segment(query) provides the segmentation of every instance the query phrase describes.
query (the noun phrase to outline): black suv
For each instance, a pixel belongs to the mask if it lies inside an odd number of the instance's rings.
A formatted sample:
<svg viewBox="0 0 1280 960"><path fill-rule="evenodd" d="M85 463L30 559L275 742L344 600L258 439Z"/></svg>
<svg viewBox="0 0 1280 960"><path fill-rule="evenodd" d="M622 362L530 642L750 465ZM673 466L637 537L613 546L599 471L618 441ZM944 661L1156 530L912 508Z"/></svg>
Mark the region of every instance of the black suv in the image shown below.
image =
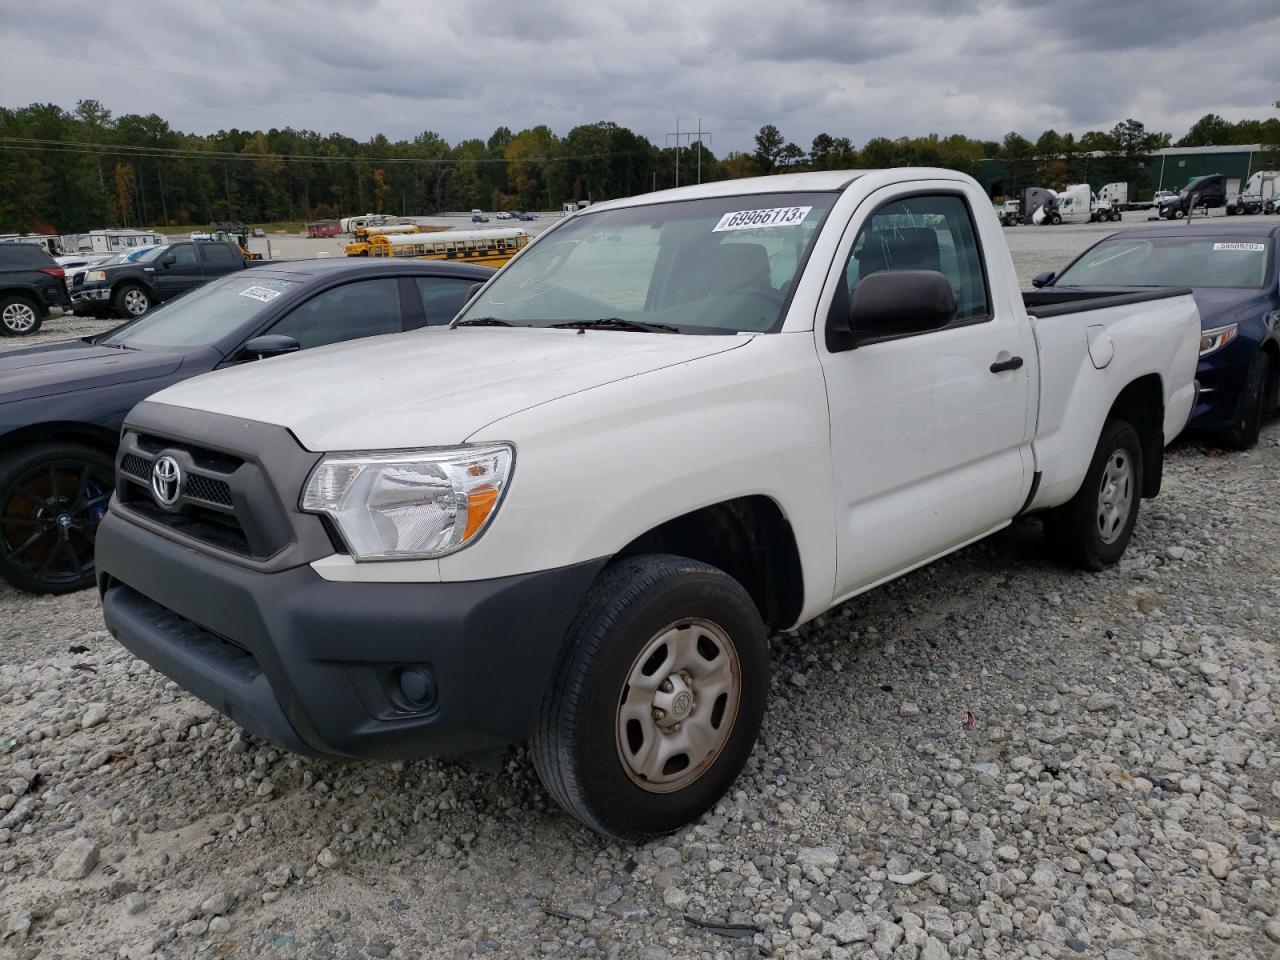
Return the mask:
<svg viewBox="0 0 1280 960"><path fill-rule="evenodd" d="M132 319L145 314L152 306L179 295L211 279L247 268L244 255L236 244L218 241L186 241L156 247L124 262L113 263L75 273L70 291L73 312L81 315L110 316Z"/></svg>
<svg viewBox="0 0 1280 960"><path fill-rule="evenodd" d="M0 335L19 336L35 333L48 315L50 307L70 308L63 271L46 251L35 244L15 242L0 243Z"/></svg>

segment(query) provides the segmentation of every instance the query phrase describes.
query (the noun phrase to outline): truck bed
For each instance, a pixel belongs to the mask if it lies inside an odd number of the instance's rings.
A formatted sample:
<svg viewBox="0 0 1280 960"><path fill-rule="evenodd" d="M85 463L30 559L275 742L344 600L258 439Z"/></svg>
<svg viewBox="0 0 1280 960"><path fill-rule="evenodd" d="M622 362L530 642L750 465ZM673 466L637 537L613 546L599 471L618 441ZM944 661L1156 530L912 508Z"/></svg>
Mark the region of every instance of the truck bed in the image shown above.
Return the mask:
<svg viewBox="0 0 1280 960"><path fill-rule="evenodd" d="M1194 297L1189 289L1145 288L1082 290L1052 288L1023 294L1039 350L1040 401L1035 448L1036 469L1044 478L1030 506L1035 509L1060 505L1078 490L1113 399L1125 385L1144 379L1152 393L1150 402L1163 403L1163 439L1166 444L1183 429L1194 402L1195 385L1190 378L1198 352L1200 324ZM1154 487L1159 473L1154 473L1145 480Z"/></svg>
<svg viewBox="0 0 1280 960"><path fill-rule="evenodd" d="M1023 292L1023 301L1029 315L1038 318L1046 318L1085 311L1140 303L1155 300L1191 295L1192 291L1188 288L1158 287L1134 287L1102 289L1052 288Z"/></svg>

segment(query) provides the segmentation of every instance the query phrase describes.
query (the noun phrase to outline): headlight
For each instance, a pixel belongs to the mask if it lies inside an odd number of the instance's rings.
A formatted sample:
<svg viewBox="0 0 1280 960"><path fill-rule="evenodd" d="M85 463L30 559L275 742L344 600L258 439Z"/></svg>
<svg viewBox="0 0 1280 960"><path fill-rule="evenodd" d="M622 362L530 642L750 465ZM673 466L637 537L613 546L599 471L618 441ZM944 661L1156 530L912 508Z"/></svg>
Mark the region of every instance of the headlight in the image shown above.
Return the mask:
<svg viewBox="0 0 1280 960"><path fill-rule="evenodd" d="M484 531L496 511L511 472L514 450L507 444L446 449L337 454L325 457L312 472L301 500L301 510L327 515L335 522L356 560L428 559L444 556L474 541Z"/></svg>
<svg viewBox="0 0 1280 960"><path fill-rule="evenodd" d="M94 271L88 271L85 276L86 282L102 282L107 279L107 275L105 271L99 270Z"/></svg>
<svg viewBox="0 0 1280 960"><path fill-rule="evenodd" d="M1203 358L1219 350L1237 337L1237 323L1233 323L1218 328L1202 331L1200 341L1199 356Z"/></svg>

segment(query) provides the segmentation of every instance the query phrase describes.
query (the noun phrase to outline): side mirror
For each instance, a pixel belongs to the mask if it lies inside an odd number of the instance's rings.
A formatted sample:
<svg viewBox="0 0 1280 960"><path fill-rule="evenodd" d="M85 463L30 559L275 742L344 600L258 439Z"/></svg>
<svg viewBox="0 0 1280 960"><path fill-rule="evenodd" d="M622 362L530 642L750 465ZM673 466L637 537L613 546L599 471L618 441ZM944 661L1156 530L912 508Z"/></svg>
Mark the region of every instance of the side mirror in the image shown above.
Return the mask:
<svg viewBox="0 0 1280 960"><path fill-rule="evenodd" d="M286 335L276 334L266 334L248 340L244 345L238 357L242 360L258 360L300 351L301 347L300 343L295 339Z"/></svg>
<svg viewBox="0 0 1280 960"><path fill-rule="evenodd" d="M176 255L171 253L164 256L161 260L161 264L166 267L171 267L177 263L177 259Z"/></svg>
<svg viewBox="0 0 1280 960"><path fill-rule="evenodd" d="M1056 277L1056 272L1051 271L1039 273L1032 278L1032 286L1039 289L1050 285Z"/></svg>
<svg viewBox="0 0 1280 960"><path fill-rule="evenodd" d="M484 285L483 281L475 283L470 287L463 303L467 304L474 300Z"/></svg>
<svg viewBox="0 0 1280 960"><path fill-rule="evenodd" d="M847 320L849 347L887 337L921 333L941 328L954 320L957 310L954 293L950 283L940 272L929 270L894 270L873 273L860 281L854 293Z"/></svg>

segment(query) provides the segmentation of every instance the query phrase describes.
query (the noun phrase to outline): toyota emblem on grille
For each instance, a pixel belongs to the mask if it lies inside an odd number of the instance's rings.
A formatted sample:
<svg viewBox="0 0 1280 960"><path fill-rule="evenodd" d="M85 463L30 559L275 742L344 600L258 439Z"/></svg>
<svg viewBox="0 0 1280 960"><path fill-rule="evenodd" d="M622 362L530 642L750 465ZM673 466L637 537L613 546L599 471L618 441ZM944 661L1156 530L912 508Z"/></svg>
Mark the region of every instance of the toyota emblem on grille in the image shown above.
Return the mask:
<svg viewBox="0 0 1280 960"><path fill-rule="evenodd" d="M171 507L176 503L180 495L183 477L180 466L173 457L167 455L159 457L154 463L151 472L151 488L154 498L160 506Z"/></svg>

